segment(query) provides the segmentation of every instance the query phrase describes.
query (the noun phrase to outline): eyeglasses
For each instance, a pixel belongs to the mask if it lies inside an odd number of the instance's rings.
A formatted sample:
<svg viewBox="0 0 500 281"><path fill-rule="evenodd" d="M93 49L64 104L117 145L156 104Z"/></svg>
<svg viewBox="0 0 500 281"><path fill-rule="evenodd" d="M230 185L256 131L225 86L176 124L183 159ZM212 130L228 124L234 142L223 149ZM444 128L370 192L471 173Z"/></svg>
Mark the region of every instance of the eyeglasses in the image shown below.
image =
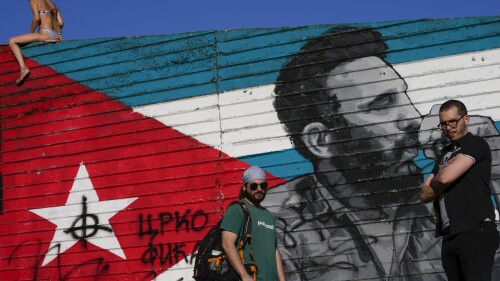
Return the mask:
<svg viewBox="0 0 500 281"><path fill-rule="evenodd" d="M257 190L258 186L260 186L262 190L266 190L268 186L268 183L267 182L263 182L259 184L254 182L254 183L249 184L250 190L253 191Z"/></svg>
<svg viewBox="0 0 500 281"><path fill-rule="evenodd" d="M462 118L466 116L467 115L462 115L461 117L455 120L451 120L446 122L442 122L436 126L440 129L443 130L447 128L449 125L452 128L456 128L458 124L458 123Z"/></svg>

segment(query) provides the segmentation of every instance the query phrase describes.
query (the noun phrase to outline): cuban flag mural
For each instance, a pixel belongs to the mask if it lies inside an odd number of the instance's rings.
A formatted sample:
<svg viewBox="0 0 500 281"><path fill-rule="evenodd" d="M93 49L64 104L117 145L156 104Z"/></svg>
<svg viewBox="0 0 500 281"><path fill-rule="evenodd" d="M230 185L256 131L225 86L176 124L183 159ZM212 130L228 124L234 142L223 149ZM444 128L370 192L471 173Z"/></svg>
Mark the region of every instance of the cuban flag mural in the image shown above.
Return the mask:
<svg viewBox="0 0 500 281"><path fill-rule="evenodd" d="M471 116L470 131L485 138L492 149L492 201L500 203L500 16L457 19L419 20L374 23L200 32L170 35L66 41L53 44L32 44L22 48L31 74L21 86L15 84L19 69L8 46L0 46L0 163L1 167L0 218L0 280L192 280L194 255L204 234L221 218L228 205L239 197L242 171L255 164L266 170L270 187L263 205L275 215L280 249L288 280L447 280L440 261L441 239L434 237L435 223L432 205L419 202L420 186L446 141L438 128L437 108L451 97L465 102ZM493 280L500 278L500 256L495 262Z"/></svg>

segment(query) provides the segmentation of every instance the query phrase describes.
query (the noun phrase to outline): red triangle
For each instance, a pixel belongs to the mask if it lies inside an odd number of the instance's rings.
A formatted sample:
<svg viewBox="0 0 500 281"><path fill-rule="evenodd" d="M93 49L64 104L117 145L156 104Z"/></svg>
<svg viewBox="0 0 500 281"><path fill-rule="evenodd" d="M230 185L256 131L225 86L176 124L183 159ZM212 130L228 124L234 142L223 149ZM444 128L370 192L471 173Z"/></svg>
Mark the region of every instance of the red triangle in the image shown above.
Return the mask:
<svg viewBox="0 0 500 281"><path fill-rule="evenodd" d="M13 83L17 76L17 66L8 48L1 46L0 50L1 80L1 168L3 184L3 208L0 222L0 280L68 278L86 277L80 280L95 280L95 275L105 275L105 280L150 280L193 252L196 243L220 218L224 207L231 201L237 199L242 170L248 165L152 119L145 117L102 93L96 92L32 60L26 59L31 75L20 88ZM100 201L124 198L140 197L110 220L127 259L122 259L89 243L78 243L45 266L41 265L54 233L55 226L50 222L32 213L29 209L52 207L65 204L81 162L85 164ZM283 183L281 179L268 175L273 185Z"/></svg>

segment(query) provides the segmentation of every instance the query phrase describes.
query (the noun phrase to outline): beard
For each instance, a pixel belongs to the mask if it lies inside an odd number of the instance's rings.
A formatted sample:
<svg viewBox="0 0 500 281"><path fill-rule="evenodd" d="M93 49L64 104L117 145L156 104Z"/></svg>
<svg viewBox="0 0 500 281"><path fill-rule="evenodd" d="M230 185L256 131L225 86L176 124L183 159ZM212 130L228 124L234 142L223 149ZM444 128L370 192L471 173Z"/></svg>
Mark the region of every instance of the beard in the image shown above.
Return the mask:
<svg viewBox="0 0 500 281"><path fill-rule="evenodd" d="M251 202L255 205L260 205L261 202L265 199L266 193L265 191L257 191L252 194L251 192L247 191L245 191L245 197Z"/></svg>

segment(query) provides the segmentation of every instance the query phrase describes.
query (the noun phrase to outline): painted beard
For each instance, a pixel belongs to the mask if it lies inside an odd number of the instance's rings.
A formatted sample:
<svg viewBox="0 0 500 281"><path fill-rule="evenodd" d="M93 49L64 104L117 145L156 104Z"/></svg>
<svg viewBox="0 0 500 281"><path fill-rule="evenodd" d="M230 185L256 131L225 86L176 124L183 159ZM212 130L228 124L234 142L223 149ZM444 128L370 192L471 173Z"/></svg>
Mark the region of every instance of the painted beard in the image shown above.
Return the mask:
<svg viewBox="0 0 500 281"><path fill-rule="evenodd" d="M255 204L259 205L264 199L266 195L266 192L264 191L257 191L252 194L252 193L246 190L245 191L245 195L247 199L255 205ZM260 194L262 196L257 196Z"/></svg>

